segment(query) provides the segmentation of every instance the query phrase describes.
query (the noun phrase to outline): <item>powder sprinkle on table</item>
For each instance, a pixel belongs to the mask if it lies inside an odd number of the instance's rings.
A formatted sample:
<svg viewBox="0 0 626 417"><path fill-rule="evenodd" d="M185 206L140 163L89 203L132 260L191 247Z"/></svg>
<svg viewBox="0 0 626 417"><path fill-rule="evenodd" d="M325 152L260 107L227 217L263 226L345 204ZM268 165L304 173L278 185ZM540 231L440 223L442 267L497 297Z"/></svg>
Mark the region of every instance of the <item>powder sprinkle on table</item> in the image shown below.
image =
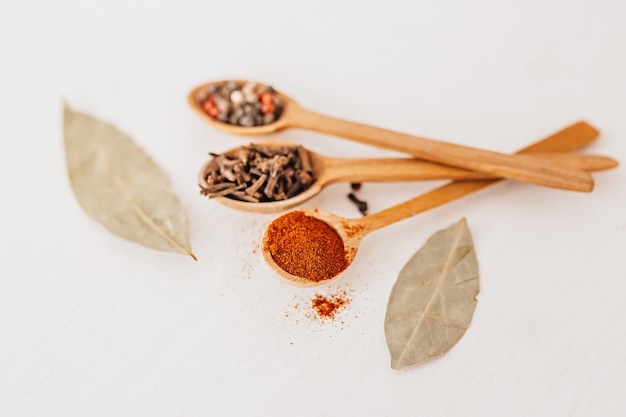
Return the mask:
<svg viewBox="0 0 626 417"><path fill-rule="evenodd" d="M325 296L318 293L311 299L311 306L319 319L334 319L336 313L347 306L351 301L346 291L342 291L342 292Z"/></svg>

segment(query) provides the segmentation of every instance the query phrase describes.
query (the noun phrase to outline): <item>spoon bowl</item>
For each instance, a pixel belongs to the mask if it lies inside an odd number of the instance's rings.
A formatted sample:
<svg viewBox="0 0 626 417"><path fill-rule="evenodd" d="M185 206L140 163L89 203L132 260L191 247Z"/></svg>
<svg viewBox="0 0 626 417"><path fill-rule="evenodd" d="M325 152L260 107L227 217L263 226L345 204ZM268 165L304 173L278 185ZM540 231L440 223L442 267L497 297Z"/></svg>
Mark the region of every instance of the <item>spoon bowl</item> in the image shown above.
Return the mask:
<svg viewBox="0 0 626 417"><path fill-rule="evenodd" d="M321 191L325 184L325 158L317 153L306 150L311 163L313 173L314 181L307 189L286 200L282 200L265 202L249 202L240 200L226 196L222 196L211 198L226 206L239 210L261 213L276 213L299 205L303 203L316 195ZM209 185L207 181L207 173L214 171L218 166L215 158L206 162L202 167L198 175L198 184L201 189L205 188ZM294 143L273 141L269 142L256 143L257 146L264 147L278 148L283 147L296 147ZM220 153L228 157L236 158L238 153L243 147L236 147Z"/></svg>
<svg viewBox="0 0 626 417"><path fill-rule="evenodd" d="M324 222L332 227L337 233L343 242L345 253L345 260L348 267L353 261L359 248L360 242L367 232L360 224L357 220L343 218L328 212L320 211L316 209L310 210L297 210L307 216L315 218ZM336 275L327 279L318 279L314 280L295 275L284 269L276 262L269 248L269 243L271 236L269 232L271 222L264 232L261 243L261 253L264 260L274 272L289 283L302 287L311 287L321 285L334 279L340 275L345 269L341 271ZM303 242L304 247L309 243Z"/></svg>
<svg viewBox="0 0 626 417"><path fill-rule="evenodd" d="M205 121L214 127L231 134L243 136L250 136L263 135L276 132L284 129L289 126L289 121L292 116L293 110L297 105L293 99L278 91L274 91L276 95L280 96L283 101L283 109L279 118L272 123L264 125L246 127L222 122L212 117L206 113L202 107L202 103L198 98L202 92L207 90L213 86L221 86L226 81L216 81L203 84L192 89L188 95L188 103L192 110ZM246 80L232 80L244 84L251 81ZM262 87L267 87L264 83L253 82Z"/></svg>

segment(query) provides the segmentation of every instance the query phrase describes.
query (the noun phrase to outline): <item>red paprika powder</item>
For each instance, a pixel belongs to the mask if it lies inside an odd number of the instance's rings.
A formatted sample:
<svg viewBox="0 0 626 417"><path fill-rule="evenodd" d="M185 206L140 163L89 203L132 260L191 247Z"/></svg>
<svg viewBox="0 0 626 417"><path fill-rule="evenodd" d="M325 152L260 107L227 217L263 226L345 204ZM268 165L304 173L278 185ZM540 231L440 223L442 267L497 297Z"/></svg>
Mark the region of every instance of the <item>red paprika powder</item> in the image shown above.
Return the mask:
<svg viewBox="0 0 626 417"><path fill-rule="evenodd" d="M290 274L316 282L332 278L347 268L348 264L343 241L335 229L322 220L307 215L301 211L293 211L276 219L268 226L264 249L269 252L278 266Z"/></svg>
<svg viewBox="0 0 626 417"><path fill-rule="evenodd" d="M350 300L346 291L337 294L323 295L318 293L311 299L311 306L319 318L324 319L334 319L337 312L349 304Z"/></svg>

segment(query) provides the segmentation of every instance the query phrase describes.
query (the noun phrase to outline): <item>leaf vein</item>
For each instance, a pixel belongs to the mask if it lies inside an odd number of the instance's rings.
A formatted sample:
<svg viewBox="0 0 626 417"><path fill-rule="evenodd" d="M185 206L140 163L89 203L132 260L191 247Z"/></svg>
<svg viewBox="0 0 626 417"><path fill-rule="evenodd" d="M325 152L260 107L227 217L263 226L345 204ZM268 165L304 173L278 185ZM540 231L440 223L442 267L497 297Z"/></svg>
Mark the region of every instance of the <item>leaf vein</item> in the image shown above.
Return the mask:
<svg viewBox="0 0 626 417"><path fill-rule="evenodd" d="M191 252L184 248L156 224L146 213L132 196L123 182L112 166L110 166L110 170L115 187L129 203L133 209L139 216L141 220L145 223L170 244L184 254L188 255L197 261L197 257Z"/></svg>
<svg viewBox="0 0 626 417"><path fill-rule="evenodd" d="M399 356L398 361L401 364L407 352L407 348L410 344L409 342L415 338L424 321L426 314L430 309L436 296L439 292L447 272L451 266L453 253L455 248L458 247L461 237L463 229L457 225L456 231L456 235L454 236L454 240L451 246L450 251L442 267L437 280L437 284L424 309L424 312L418 320L402 351Z"/></svg>

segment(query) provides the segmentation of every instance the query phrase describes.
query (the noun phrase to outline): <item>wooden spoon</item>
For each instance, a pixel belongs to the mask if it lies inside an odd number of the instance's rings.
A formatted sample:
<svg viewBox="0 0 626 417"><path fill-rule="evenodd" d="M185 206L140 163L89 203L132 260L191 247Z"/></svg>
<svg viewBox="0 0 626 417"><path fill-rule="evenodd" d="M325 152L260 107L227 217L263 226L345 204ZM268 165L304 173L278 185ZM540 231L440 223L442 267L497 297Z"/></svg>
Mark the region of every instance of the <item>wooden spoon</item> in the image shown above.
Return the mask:
<svg viewBox="0 0 626 417"><path fill-rule="evenodd" d="M320 219L335 229L343 241L345 252L345 256L348 266L353 261L361 241L367 234L378 229L413 216L470 194L494 184L498 183L501 179L494 180L454 181L405 202L379 212L357 219L347 219L336 215L315 210L305 210L304 214ZM597 136L597 131L579 123L570 127L520 151L519 153L542 152L557 152L570 151L591 143ZM269 250L268 237L268 230L272 224L265 230L261 243L261 252L263 257L272 270L290 283L301 286L315 286L328 282L337 276L319 281L315 281L294 275L282 269L274 260ZM300 247L305 247L307 243L303 243Z"/></svg>
<svg viewBox="0 0 626 417"><path fill-rule="evenodd" d="M530 156L508 155L391 131L384 129L330 117L303 108L292 99L281 92L276 92L284 101L284 108L280 117L273 123L261 126L245 127L220 122L206 114L197 98L200 92L212 85L220 85L225 81L218 81L201 85L193 89L188 96L189 105L201 117L212 125L226 132L239 135L254 135L270 133L289 128L300 128L342 137L366 144L407 153L427 161L432 161L494 176L508 178L550 187L579 191L591 191L593 187L593 178L584 171L547 163ZM247 81L239 80L242 84Z"/></svg>
<svg viewBox="0 0 626 417"><path fill-rule="evenodd" d="M456 180L466 180L493 179L495 177L413 158L358 159L336 158L325 156L301 147L310 159L315 181L304 191L288 199L269 202L248 202L228 197L214 197L213 199L229 207L250 212L265 213L274 213L290 209L299 205L320 193L325 186L339 182L390 182L451 179ZM591 171L598 171L613 168L618 164L614 159L602 156L564 153L533 153L532 155L540 160L563 166ZM198 184L202 189L209 186L206 179L208 173L216 169L216 160L212 159L205 163L198 176ZM287 142L264 142L255 145L266 148L295 147L297 145ZM242 147L237 147L224 152L224 155L236 158Z"/></svg>

